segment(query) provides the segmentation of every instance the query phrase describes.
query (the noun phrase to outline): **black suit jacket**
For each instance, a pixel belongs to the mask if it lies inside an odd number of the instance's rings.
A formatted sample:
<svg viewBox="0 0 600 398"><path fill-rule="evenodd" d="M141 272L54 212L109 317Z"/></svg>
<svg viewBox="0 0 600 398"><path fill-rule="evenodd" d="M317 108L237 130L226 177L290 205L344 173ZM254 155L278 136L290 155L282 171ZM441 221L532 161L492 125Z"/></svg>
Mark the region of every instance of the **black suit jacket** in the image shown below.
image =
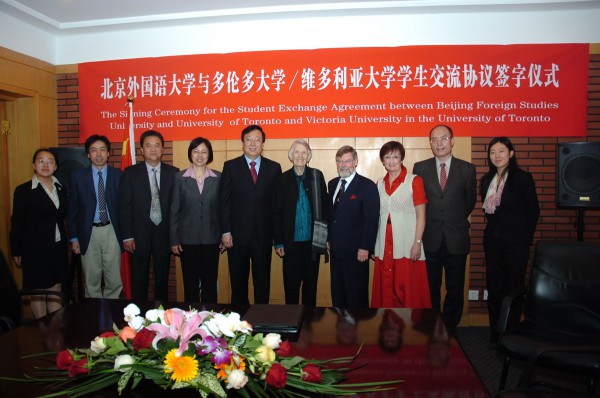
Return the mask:
<svg viewBox="0 0 600 398"><path fill-rule="evenodd" d="M151 190L146 163L142 162L126 168L123 172L120 185L120 201L121 235L123 240L134 238L136 243L136 250L143 247L147 249L144 245L149 245L151 222L150 218L151 200ZM164 246L155 249L170 251L168 230L172 190L174 178L179 169L163 162L161 166L159 192L162 216L162 221L159 227L165 232Z"/></svg>
<svg viewBox="0 0 600 398"><path fill-rule="evenodd" d="M296 210L299 194L298 185L293 167L281 175L278 182L277 187L274 211L274 241L275 245L283 244L287 248L292 245L294 241ZM308 198L311 208L312 216L314 221L313 192L313 170L316 171L317 183L319 184L321 192L320 200L322 212L322 220L328 222L330 217L330 206L328 200L327 188L325 182L323 174L320 170L313 169L307 166L305 172L305 178L303 182L303 186Z"/></svg>
<svg viewBox="0 0 600 398"><path fill-rule="evenodd" d="M225 162L221 178L219 195L220 199L220 221L222 233L231 232L234 245L248 245L253 238L257 239L260 245L270 246L273 242L273 208L276 185L282 168L278 163L262 157L257 181L254 185L248 164L243 155Z"/></svg>
<svg viewBox="0 0 600 398"><path fill-rule="evenodd" d="M356 260L358 249L363 249L373 253L378 229L380 206L379 194L375 183L369 179L357 173L346 189L336 211L331 210L331 219L328 232L328 238L330 245L331 257L345 261ZM331 207L337 185L340 178L336 177L328 183L329 197L328 201Z"/></svg>
<svg viewBox="0 0 600 398"><path fill-rule="evenodd" d="M196 178L183 177L187 170L176 173L173 187L172 202L170 212L170 246L182 244L192 245L207 244L218 244L221 240L219 220L219 199L218 194L221 172L212 170L218 176L205 178L202 195L199 191Z"/></svg>
<svg viewBox="0 0 600 398"><path fill-rule="evenodd" d="M426 224L423 237L424 247L427 251L438 251L444 239L449 252L453 254L465 254L470 252L470 225L468 218L474 207L477 199L476 174L474 165L452 156L452 158L445 190L442 192L439 182L435 157L414 164L413 173L420 176L423 180L427 199L426 210Z"/></svg>
<svg viewBox="0 0 600 398"><path fill-rule="evenodd" d="M31 188L33 182L29 181L18 186L14 191L13 210L11 221L10 242L12 255L16 257L21 256L29 249L49 249L54 247L56 226L58 224L62 242L66 242L67 238L65 226L65 221L67 210L67 192L61 184L55 182L55 189L57 189L60 204L58 210L40 183L36 189Z"/></svg>
<svg viewBox="0 0 600 398"><path fill-rule="evenodd" d="M98 171L93 166L71 171L69 185L70 189L68 203L68 230L70 239L77 238L80 245L81 254L85 254L90 242L97 202L97 196L92 172ZM105 183L105 191L108 210L113 227L122 250L123 250L120 232L119 203L119 187L121 176L121 170L107 165L107 177Z"/></svg>
<svg viewBox="0 0 600 398"><path fill-rule="evenodd" d="M487 222L484 234L484 244L493 239L498 243L517 244L525 244L529 245L533 242L533 238L540 212L534 181L531 174L520 169L510 170L501 197L501 203L495 210L494 214L485 214ZM481 199L483 204L488 189L494 175L488 173L482 178L480 188Z"/></svg>

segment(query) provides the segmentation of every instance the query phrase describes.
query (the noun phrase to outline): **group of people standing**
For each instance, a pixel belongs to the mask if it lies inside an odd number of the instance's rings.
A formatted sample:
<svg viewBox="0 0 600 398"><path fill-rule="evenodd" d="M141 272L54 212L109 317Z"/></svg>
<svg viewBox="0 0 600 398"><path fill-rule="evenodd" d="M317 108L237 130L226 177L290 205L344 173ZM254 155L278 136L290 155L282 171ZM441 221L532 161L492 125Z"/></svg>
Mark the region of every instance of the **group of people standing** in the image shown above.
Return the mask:
<svg viewBox="0 0 600 398"><path fill-rule="evenodd" d="M225 162L222 173L208 168L214 157L210 141L200 136L191 141L188 150L189 167L182 171L161 161L164 144L163 135L150 129L139 138L144 161L121 171L107 165L111 144L105 136L90 136L84 148L93 166L71 173L68 195L53 174L59 164L50 149L39 149L33 157L34 178L15 190L10 247L16 262L24 268L24 288L60 289L66 268L66 245L69 240L74 254L81 254L87 297L117 297L121 294L120 255L122 249L132 253L132 299L147 299L149 266L153 259L156 300L167 300L170 253L181 256L185 301L217 302L217 281L219 254L227 250L232 304L249 304L248 283L251 271L255 303L269 303L272 248L283 260L283 277L286 302L316 306L317 282L321 255L330 261L332 302L334 307L400 307L440 309L451 333L462 318L466 259L470 249L470 215L477 201L476 166L453 156L454 134L449 126L439 125L430 130L429 141L434 157L416 163L411 174L403 164L406 150L398 140L384 143L378 155L387 173L375 182L357 173L358 156L354 147L342 146L335 155L338 176L327 183L321 171L308 166L313 154L306 140L294 140L287 155L293 167L283 173L280 164L262 156L266 135L259 125L248 126L241 133L243 155ZM540 211L532 175L518 168L513 145L507 137L493 138L488 147L489 170L481 180L480 193L487 222L484 238L490 323L495 326L502 297L523 284L529 252ZM375 260L372 295L369 302L369 259ZM441 309L442 278L447 290Z"/></svg>

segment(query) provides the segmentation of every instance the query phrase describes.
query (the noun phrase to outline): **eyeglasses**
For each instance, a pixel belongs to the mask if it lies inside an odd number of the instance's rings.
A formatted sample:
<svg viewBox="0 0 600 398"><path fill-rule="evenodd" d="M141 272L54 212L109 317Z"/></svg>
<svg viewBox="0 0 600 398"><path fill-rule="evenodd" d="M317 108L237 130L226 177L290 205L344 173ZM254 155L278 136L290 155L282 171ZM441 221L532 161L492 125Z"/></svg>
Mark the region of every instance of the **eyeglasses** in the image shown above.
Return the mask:
<svg viewBox="0 0 600 398"><path fill-rule="evenodd" d="M262 143L262 138L260 137L250 138L252 137L246 137L244 140L244 142L248 144L255 143Z"/></svg>
<svg viewBox="0 0 600 398"><path fill-rule="evenodd" d="M345 165L349 165L353 163L354 161L354 159L340 160L342 159L336 159L336 163L338 164Z"/></svg>
<svg viewBox="0 0 600 398"><path fill-rule="evenodd" d="M445 143L446 143L449 141L450 137L448 136L443 136L441 137L434 137L430 139L430 143L434 144L438 142Z"/></svg>
<svg viewBox="0 0 600 398"><path fill-rule="evenodd" d="M55 165L56 162L55 161L51 159L47 160L42 159L38 159L36 163L40 165L40 166L47 165Z"/></svg>

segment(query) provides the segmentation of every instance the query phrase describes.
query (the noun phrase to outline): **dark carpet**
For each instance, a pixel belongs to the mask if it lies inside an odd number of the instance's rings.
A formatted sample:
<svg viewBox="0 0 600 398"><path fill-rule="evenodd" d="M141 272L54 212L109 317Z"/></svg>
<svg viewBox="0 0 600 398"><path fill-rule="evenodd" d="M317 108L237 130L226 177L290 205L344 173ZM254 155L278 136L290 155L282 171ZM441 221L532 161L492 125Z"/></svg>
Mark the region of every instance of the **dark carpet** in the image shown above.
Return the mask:
<svg viewBox="0 0 600 398"><path fill-rule="evenodd" d="M459 327L457 330L457 339L473 366L479 377L492 397L497 393L504 359L504 356L489 347L489 327ZM587 385L587 379L582 376L549 370L540 369L536 369L534 378L535 382L549 383L565 388L577 391L585 392ZM516 360L511 360L511 366L509 371L506 385L506 389L515 388L517 387L524 363Z"/></svg>

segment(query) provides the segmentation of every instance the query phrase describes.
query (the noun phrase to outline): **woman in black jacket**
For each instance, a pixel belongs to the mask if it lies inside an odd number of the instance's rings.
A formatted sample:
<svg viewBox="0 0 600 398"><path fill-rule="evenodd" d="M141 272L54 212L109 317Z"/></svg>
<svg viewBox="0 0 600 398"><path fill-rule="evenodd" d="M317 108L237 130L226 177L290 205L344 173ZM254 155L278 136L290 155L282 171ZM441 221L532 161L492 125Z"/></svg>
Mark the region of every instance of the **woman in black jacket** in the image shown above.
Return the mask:
<svg viewBox="0 0 600 398"><path fill-rule="evenodd" d="M496 344L498 337L496 331L500 309L503 298L516 289L524 287L526 270L528 262L530 249L540 212L534 181L531 174L518 167L513 145L507 137L496 137L491 140L488 146L488 159L489 171L481 178L480 191L486 222L484 241L488 298L487 302L491 334L491 343ZM513 316L509 320L508 327L519 322L520 311L512 311Z"/></svg>
<svg viewBox="0 0 600 398"><path fill-rule="evenodd" d="M17 265L23 268L23 289L36 289L60 292L67 272L67 239L65 227L65 221L67 205L67 192L53 175L58 166L56 157L48 148L41 148L36 151L33 157L33 163L34 175L32 180L18 186L15 190L14 195L10 237L12 255ZM31 299L31 308L34 316L38 318L61 308L62 304L57 296L34 295Z"/></svg>
<svg viewBox="0 0 600 398"><path fill-rule="evenodd" d="M320 220L329 220L329 207L327 190L323 174L319 170L307 167L312 157L312 152L307 142L303 140L296 140L291 146L287 157L294 164L291 169L281 174L276 190L274 217L274 242L276 253L283 258L283 275L286 304L299 304L300 287L302 287L302 304L315 307L320 258L319 252L313 249L313 223L316 214L320 214ZM319 205L320 209L314 207Z"/></svg>

